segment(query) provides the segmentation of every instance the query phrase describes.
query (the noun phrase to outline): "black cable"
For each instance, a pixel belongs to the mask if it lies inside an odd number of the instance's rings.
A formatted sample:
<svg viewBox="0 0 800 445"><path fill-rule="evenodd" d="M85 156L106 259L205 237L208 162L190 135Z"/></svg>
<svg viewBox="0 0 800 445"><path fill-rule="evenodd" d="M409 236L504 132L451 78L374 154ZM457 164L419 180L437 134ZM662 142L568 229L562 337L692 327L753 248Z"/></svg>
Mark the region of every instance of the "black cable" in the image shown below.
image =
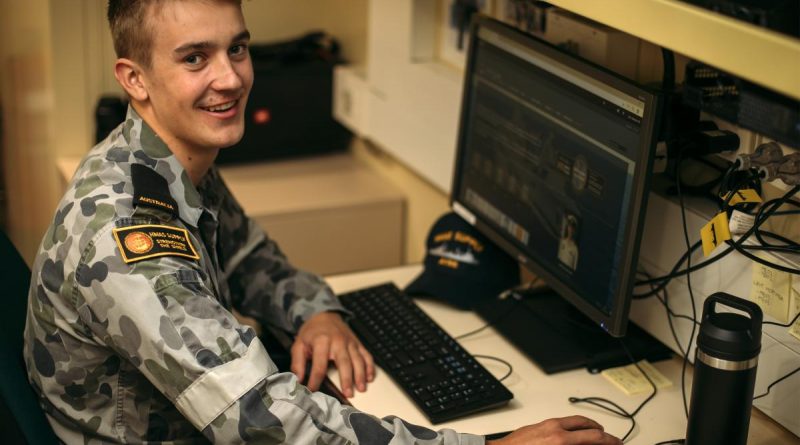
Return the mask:
<svg viewBox="0 0 800 445"><path fill-rule="evenodd" d="M790 239L766 230L759 229L755 233L756 237L763 246L778 247L787 247L795 249L800 249L800 244ZM800 210L790 210L786 211L775 211L772 216L783 216L800 214ZM771 206L774 200L771 200L764 203L759 210L755 217L758 218L765 209ZM792 199L788 199L783 205L792 205L796 207L800 207L800 203ZM765 236L774 239L783 243L782 245L775 245L768 242L763 238Z"/></svg>
<svg viewBox="0 0 800 445"><path fill-rule="evenodd" d="M800 312L794 316L792 320L785 324L780 323L776 322L766 321L762 322L762 325L772 325L782 327L791 327L800 317Z"/></svg>
<svg viewBox="0 0 800 445"><path fill-rule="evenodd" d="M696 250L702 246L702 241L697 241L691 248L682 255L667 275L655 278L650 278L646 280L637 281L634 285L639 286L644 285L657 284L657 286L644 294L637 294L633 295L633 299L642 299L655 295L667 286L672 279L679 277L687 273L687 269L678 271L688 257L693 254ZM711 259L694 267L697 269L707 266L720 259L732 251L732 247L727 249Z"/></svg>
<svg viewBox="0 0 800 445"><path fill-rule="evenodd" d="M697 325L699 322L689 316L675 313L669 305L669 295L667 289L665 288L660 291L664 294L663 298L657 294L655 295L657 299L665 308L669 328L672 336L682 357L689 352L685 352L678 336L672 318L679 318L687 320ZM639 272L649 277L648 273L644 271ZM652 283L651 288L655 287Z"/></svg>
<svg viewBox="0 0 800 445"><path fill-rule="evenodd" d="M794 241L783 236L766 230L757 230L755 233L761 245L767 247L789 249L793 253L800 251L800 244L795 243ZM764 239L765 237L774 239L782 243L781 245L773 244L768 242ZM800 215L800 210L795 213Z"/></svg>
<svg viewBox="0 0 800 445"><path fill-rule="evenodd" d="M756 215L756 223L747 233L755 233L758 240L762 242L762 246L742 246L742 238L736 241L728 240L725 242L740 254L755 262L774 269L793 274L800 274L800 270L778 264L761 258L748 252L747 250L786 251L782 247L778 248L772 247L765 248L763 241L759 235L760 225L770 216L775 215L780 207L786 203L794 205L796 201L791 198L800 188L796 186L781 198L768 201L761 206ZM726 206L733 193L730 193L726 202ZM791 243L793 241L783 238Z"/></svg>
<svg viewBox="0 0 800 445"><path fill-rule="evenodd" d="M528 290L541 281L541 278L535 277L522 287L505 291L504 293L508 293L508 298L512 298L516 301L506 311L500 314L479 328L453 337L456 341L466 337L476 334L494 325L515 310L517 306L523 299L517 291ZM502 298L503 293L499 294Z"/></svg>
<svg viewBox="0 0 800 445"><path fill-rule="evenodd" d="M506 311L500 314L482 326L476 329L453 337L454 340L460 340L466 337L471 336L480 332L494 325L501 320L514 311L518 305L522 298L517 296L511 296L515 301Z"/></svg>
<svg viewBox="0 0 800 445"><path fill-rule="evenodd" d="M669 440L656 443L655 445L680 445L685 444L686 439L671 439L673 440Z"/></svg>
<svg viewBox="0 0 800 445"><path fill-rule="evenodd" d="M513 372L513 366L508 362L500 358L492 356L476 354L472 354L473 357L487 359L496 361L501 363L508 367L507 373L502 377L497 380L501 382L508 378Z"/></svg>
<svg viewBox="0 0 800 445"><path fill-rule="evenodd" d="M800 366L792 371L768 385L766 392L757 396L753 397L753 401L754 400L767 396L769 394L772 387L778 384L782 381L788 378L794 374L798 372L800 372Z"/></svg>
<svg viewBox="0 0 800 445"><path fill-rule="evenodd" d="M620 342L629 359L636 367L650 384L653 389L653 391L634 411L630 413L619 405L612 401L601 397L587 397L583 398L573 397L568 397L569 403L586 403L600 408L622 417L628 418L631 422L631 426L625 435L621 439L623 444L633 431L636 425L635 417L643 408L643 407L655 397L658 391L657 387L647 373L645 372L634 358L627 347L620 338Z"/></svg>
<svg viewBox="0 0 800 445"><path fill-rule="evenodd" d="M681 375L681 389L686 419L689 415L688 401L686 395L686 370L688 363L688 358L689 354L696 330L697 325L693 323L683 359ZM688 227L686 218L685 205L679 182L678 183L678 194L681 212L682 225L685 243L688 251L690 252L692 248L688 233ZM695 299L691 283L691 275L687 272L686 277L692 313L692 319L697 320L697 310L695 304ZM687 270L691 269L691 254L686 256ZM680 171L681 158L681 154L679 154L676 168Z"/></svg>
<svg viewBox="0 0 800 445"><path fill-rule="evenodd" d="M751 245L750 245L741 246L744 250L753 251L765 251L774 253L793 254L800 254L800 251L794 248L778 246Z"/></svg>
<svg viewBox="0 0 800 445"><path fill-rule="evenodd" d="M795 253L796 250L800 250L800 244L792 240L771 232L769 231L759 229L755 233L756 237L763 246L766 246L778 248L779 247L784 249L775 249L778 251L785 252L785 248L789 248L791 253ZM778 199L774 199L766 202L761 206L756 215L756 219L759 219L764 211L771 208ZM787 215L800 214L800 210L777 211L777 207L772 215ZM781 205L791 205L796 207L800 207L800 202L793 199L788 199ZM763 235L777 240L783 243L783 245L774 245L765 241Z"/></svg>
<svg viewBox="0 0 800 445"><path fill-rule="evenodd" d="M727 240L726 243L739 253L752 261L763 265L767 267L791 274L800 275L800 269L796 269L772 262L761 258L751 253L745 248L740 245L735 241ZM769 248L764 250L770 250Z"/></svg>
<svg viewBox="0 0 800 445"><path fill-rule="evenodd" d="M682 265L691 254L701 245L701 241L698 241L677 261L670 273L664 276L637 282L636 286L652 283L659 283L656 290L641 294L634 295L633 299L640 299L649 297L666 287L671 280L706 267L723 258L735 250L734 247L728 247L712 258L695 265L682 270L679 270ZM770 201L773 205L769 208L759 213L762 216L756 218L753 226L738 239L735 243L741 247L742 243L747 239L771 216L776 213L778 208L786 202L800 190L800 186L795 186L782 197Z"/></svg>
<svg viewBox="0 0 800 445"><path fill-rule="evenodd" d="M669 94L675 90L675 63L674 54L671 50L662 47L663 72L662 73L662 90Z"/></svg>

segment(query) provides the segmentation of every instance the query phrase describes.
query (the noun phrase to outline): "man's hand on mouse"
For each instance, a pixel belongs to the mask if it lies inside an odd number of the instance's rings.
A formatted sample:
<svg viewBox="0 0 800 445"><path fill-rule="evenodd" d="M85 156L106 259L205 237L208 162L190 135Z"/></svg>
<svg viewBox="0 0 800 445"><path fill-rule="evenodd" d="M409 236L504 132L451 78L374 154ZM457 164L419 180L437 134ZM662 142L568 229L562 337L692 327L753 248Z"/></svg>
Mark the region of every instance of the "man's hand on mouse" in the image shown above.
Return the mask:
<svg viewBox="0 0 800 445"><path fill-rule="evenodd" d="M529 425L518 429L500 439L487 441L487 445L621 445L622 443L619 439L605 432L600 424L583 416L572 416L568 417L549 419L534 425Z"/></svg>

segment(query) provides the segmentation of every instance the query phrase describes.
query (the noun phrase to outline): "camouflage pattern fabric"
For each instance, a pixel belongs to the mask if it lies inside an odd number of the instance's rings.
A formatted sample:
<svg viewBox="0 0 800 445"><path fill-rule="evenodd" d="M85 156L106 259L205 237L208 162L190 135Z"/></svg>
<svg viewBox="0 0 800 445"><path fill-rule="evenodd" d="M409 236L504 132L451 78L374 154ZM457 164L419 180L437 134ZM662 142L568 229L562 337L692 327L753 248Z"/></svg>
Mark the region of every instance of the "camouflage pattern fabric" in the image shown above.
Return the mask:
<svg viewBox="0 0 800 445"><path fill-rule="evenodd" d="M252 329L237 322L232 309L292 332L316 312L343 309L320 277L293 268L275 244L243 212L213 167L195 188L184 169L150 127L130 107L127 120L86 156L71 182L35 259L28 306L25 352L30 381L39 394L50 423L61 440L68 444L125 443L396 444L481 444L484 438L447 430L436 432L393 418L377 419L302 386L292 373L280 373ZM144 166L158 175L147 187L165 186L160 199L134 200L134 165ZM152 251L154 238L167 254L126 257ZM198 255L178 255L189 245ZM120 234L137 232L123 240Z"/></svg>

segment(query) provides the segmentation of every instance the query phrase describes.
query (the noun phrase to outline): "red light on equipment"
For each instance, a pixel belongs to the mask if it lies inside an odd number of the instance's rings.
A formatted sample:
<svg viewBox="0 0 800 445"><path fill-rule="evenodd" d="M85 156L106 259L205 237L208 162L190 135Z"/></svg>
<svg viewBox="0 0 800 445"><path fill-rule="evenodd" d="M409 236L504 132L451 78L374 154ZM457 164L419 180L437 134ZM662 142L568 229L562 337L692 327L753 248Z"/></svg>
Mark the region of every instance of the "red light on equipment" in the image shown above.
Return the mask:
<svg viewBox="0 0 800 445"><path fill-rule="evenodd" d="M265 108L259 108L253 112L253 121L255 124L262 125L267 124L271 119L271 114L269 110Z"/></svg>

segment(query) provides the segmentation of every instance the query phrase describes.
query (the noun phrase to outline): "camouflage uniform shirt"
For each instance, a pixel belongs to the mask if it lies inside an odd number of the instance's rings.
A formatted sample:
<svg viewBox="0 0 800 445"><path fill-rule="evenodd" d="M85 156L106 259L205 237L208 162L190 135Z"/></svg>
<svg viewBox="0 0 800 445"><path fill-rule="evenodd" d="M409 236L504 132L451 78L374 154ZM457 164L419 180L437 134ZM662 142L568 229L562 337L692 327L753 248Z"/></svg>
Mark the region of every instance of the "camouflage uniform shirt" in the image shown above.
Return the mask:
<svg viewBox="0 0 800 445"><path fill-rule="evenodd" d="M56 213L35 260L29 299L25 351L29 377L57 434L65 443L241 443L245 442L307 444L481 444L484 438L445 430L434 432L394 418L377 419L302 386L291 373L280 373L252 329L238 323L231 309L294 333L313 313L342 308L320 277L290 267L278 247L244 214L213 167L195 188L179 161L131 107L126 121L83 159Z"/></svg>

